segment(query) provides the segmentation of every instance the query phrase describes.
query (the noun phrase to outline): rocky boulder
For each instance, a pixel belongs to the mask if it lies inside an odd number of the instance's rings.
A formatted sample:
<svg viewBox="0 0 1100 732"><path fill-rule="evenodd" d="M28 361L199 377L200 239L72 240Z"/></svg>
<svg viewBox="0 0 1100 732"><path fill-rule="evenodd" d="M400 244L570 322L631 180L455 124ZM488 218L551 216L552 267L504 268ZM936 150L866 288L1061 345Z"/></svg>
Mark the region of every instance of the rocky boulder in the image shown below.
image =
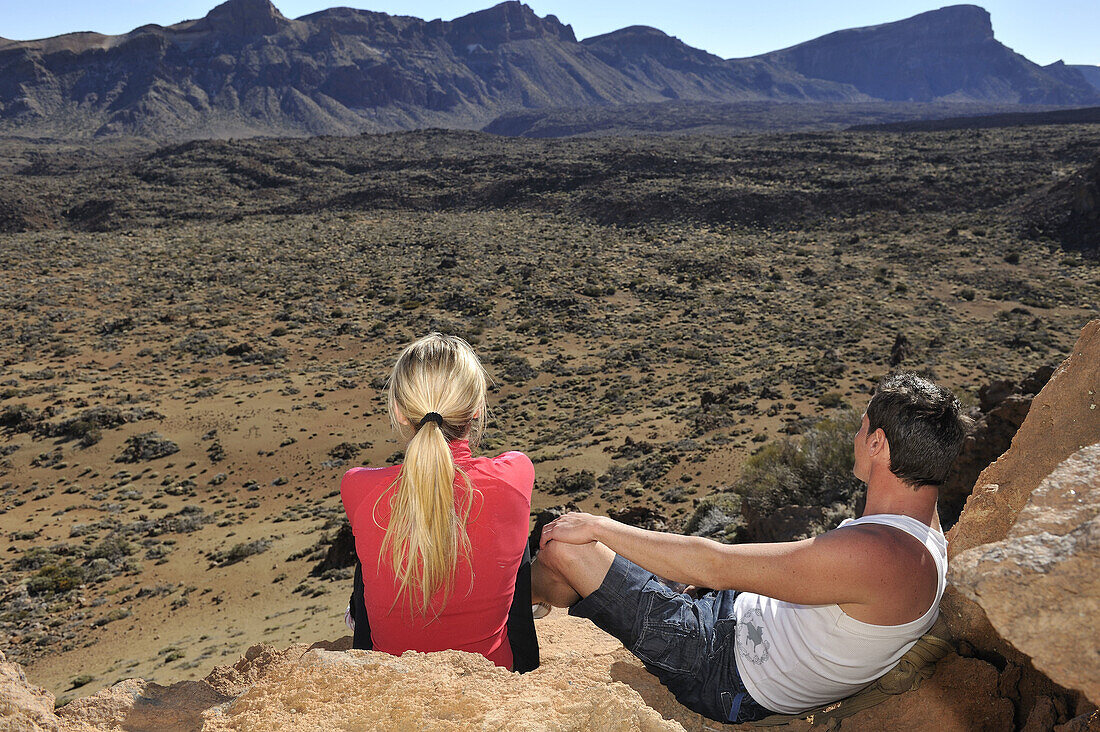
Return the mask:
<svg viewBox="0 0 1100 732"><path fill-rule="evenodd" d="M52 732L59 730L58 721L53 711L55 697L50 692L29 683L21 666L16 663L8 662L0 651L0 731L7 732L34 732L48 730Z"/></svg>
<svg viewBox="0 0 1100 732"><path fill-rule="evenodd" d="M1010 449L981 473L966 503L963 514L948 536L950 558L976 546L1005 538L1034 490L1055 468L1076 451L1100 439L1100 410L1097 406L1100 389L1100 320L1094 320L1085 327L1072 353L1059 367L1032 403L1025 420L1013 438Z"/></svg>
<svg viewBox="0 0 1100 732"><path fill-rule="evenodd" d="M1000 636L1031 658L1034 666L1058 684L1082 691L1092 702L1100 702L1100 656L1095 645L1100 635L1100 597L1100 441L1073 454L1037 487L1004 540L983 544L956 556L951 567L953 584L970 600L980 605Z"/></svg>
<svg viewBox="0 0 1100 732"><path fill-rule="evenodd" d="M979 392L979 412L971 415L975 420L973 428L967 437L945 483L940 490L939 512L941 521L946 528L951 528L955 523L981 472L1009 448L1014 436L1026 418L1034 396L1044 387L1055 369L1050 366L1042 366L1020 383L1009 380L994 381L982 387Z"/></svg>
<svg viewBox="0 0 1100 732"><path fill-rule="evenodd" d="M1047 709L1061 708L1054 718L1064 721L1083 703L1081 695L1096 703L1096 659L1085 658L1096 649L1097 559L1098 531L1091 492L1082 492L1083 486L1100 484L1092 451L1086 449L1100 440L1100 319L1086 325L1071 355L1061 364L1034 400L1008 451L981 473L956 526L948 533L951 572L940 610L962 652L1003 666L1002 683L1013 688L1017 727Z"/></svg>

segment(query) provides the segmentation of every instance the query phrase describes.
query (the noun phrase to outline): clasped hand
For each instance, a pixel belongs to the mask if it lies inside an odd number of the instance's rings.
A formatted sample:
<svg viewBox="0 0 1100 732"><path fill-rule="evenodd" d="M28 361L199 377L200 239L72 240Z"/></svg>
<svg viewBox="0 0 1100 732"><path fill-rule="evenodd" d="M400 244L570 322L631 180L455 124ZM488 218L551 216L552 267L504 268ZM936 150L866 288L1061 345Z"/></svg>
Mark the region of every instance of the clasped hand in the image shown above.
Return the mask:
<svg viewBox="0 0 1100 732"><path fill-rule="evenodd" d="M585 544L597 540L596 532L600 522L608 519L590 514L578 512L572 512L561 516L548 524L543 529L540 541L540 550L551 540L572 544Z"/></svg>

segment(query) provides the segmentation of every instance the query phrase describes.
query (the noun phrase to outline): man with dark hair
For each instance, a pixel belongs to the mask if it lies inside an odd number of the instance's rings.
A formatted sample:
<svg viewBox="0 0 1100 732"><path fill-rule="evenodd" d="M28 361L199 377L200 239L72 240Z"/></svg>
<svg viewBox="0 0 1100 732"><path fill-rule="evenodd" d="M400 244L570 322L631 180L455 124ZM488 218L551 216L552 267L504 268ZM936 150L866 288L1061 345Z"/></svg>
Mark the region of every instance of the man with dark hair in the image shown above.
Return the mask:
<svg viewBox="0 0 1100 732"><path fill-rule="evenodd" d="M849 696L884 674L934 623L945 584L946 546L936 512L937 492L961 446L968 425L958 402L948 391L912 373L897 373L884 378L875 390L854 440L854 475L868 485L864 515L810 540L779 543L726 545L703 538L648 531L589 514L570 513L545 526L532 576L534 600L569 608L570 614L586 617L621 640L686 707L722 722L752 721L775 713L794 714ZM677 591L670 582L716 589L690 593Z"/></svg>

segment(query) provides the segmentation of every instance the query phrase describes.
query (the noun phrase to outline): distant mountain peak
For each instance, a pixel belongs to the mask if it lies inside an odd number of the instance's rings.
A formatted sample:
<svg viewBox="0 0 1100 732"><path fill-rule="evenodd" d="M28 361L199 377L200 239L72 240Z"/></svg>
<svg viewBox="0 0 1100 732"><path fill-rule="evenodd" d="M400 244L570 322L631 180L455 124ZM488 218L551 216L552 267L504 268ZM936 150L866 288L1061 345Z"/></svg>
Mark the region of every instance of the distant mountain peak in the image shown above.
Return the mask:
<svg viewBox="0 0 1100 732"><path fill-rule="evenodd" d="M203 17L166 26L143 26L119 36L79 33L32 41L0 41L0 134L88 137L139 134L157 139L285 134L339 134L439 126L474 127L502 114L521 110L657 103L668 99L687 102L788 101L931 101L1078 106L1100 104L1098 68L1057 64L1041 68L994 40L989 13L974 5L950 6L891 23L841 31L796 46L750 59L722 59L653 27L633 25L577 43L573 29L552 15L541 16L523 2L512 0L448 21L336 7L288 20L269 0L227 0Z"/></svg>
<svg viewBox="0 0 1100 732"><path fill-rule="evenodd" d="M667 33L651 26L639 25L632 25L603 34L585 39L584 43L610 38L639 37L666 38L670 37Z"/></svg>
<svg viewBox="0 0 1100 732"><path fill-rule="evenodd" d="M672 63L679 67L686 63L691 64L725 64L720 58L700 49L690 47L678 38L670 35L656 28L642 25L634 25L596 36L584 39L582 44L607 62L615 64L614 58L629 59L637 59L647 57L657 59L664 63Z"/></svg>
<svg viewBox="0 0 1100 732"><path fill-rule="evenodd" d="M569 42L577 42L571 26L561 23L555 15L540 17L527 5L517 0L508 0L492 7L457 18L449 23L449 34L456 43L476 42L483 45L487 42L493 46L513 41L550 37Z"/></svg>
<svg viewBox="0 0 1100 732"><path fill-rule="evenodd" d="M962 35L977 40L992 40L994 36L990 13L980 6L967 4L949 6L919 14L894 23L915 27L923 26L936 33L947 33L954 36Z"/></svg>
<svg viewBox="0 0 1100 732"><path fill-rule="evenodd" d="M256 36L269 35L277 32L290 22L269 0L228 0L214 8L202 19L192 26L192 30L206 30L223 32L241 36Z"/></svg>
<svg viewBox="0 0 1100 732"><path fill-rule="evenodd" d="M791 47L754 57L808 77L849 84L871 97L892 101L928 102L933 101L1006 101L1019 104L1078 105L1095 103L1096 93L1082 74L1063 67L1043 69L1000 43L994 36L989 12L975 5L953 5L889 23L837 31Z"/></svg>

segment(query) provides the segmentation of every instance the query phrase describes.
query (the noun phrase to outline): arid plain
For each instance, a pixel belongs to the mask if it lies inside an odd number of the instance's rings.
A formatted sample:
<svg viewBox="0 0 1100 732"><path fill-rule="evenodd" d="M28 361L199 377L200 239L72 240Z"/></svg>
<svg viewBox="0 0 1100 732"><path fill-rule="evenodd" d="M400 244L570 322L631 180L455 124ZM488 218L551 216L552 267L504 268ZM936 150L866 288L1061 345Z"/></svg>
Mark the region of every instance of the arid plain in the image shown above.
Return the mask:
<svg viewBox="0 0 1100 732"><path fill-rule="evenodd" d="M744 460L763 446L800 434L816 419L860 410L874 382L894 365L931 373L975 404L979 387L999 379L1017 380L1064 357L1100 302L1100 263L1025 234L1029 207L1055 184L1096 159L1100 125L1068 125L920 133L844 132L769 135L523 140L476 133L429 131L361 137L190 143L158 149L133 143L90 146L9 140L0 143L0 529L7 549L0 557L0 641L7 656L63 701L135 675L159 683L200 677L261 641L277 644L341 637L351 570L311 575L343 520L337 487L346 467L401 459L379 395L400 345L432 329L458 333L476 345L496 383L483 452L522 449L537 463L535 509L572 504L601 513L639 507L671 528L684 528L697 500L736 481Z"/></svg>

